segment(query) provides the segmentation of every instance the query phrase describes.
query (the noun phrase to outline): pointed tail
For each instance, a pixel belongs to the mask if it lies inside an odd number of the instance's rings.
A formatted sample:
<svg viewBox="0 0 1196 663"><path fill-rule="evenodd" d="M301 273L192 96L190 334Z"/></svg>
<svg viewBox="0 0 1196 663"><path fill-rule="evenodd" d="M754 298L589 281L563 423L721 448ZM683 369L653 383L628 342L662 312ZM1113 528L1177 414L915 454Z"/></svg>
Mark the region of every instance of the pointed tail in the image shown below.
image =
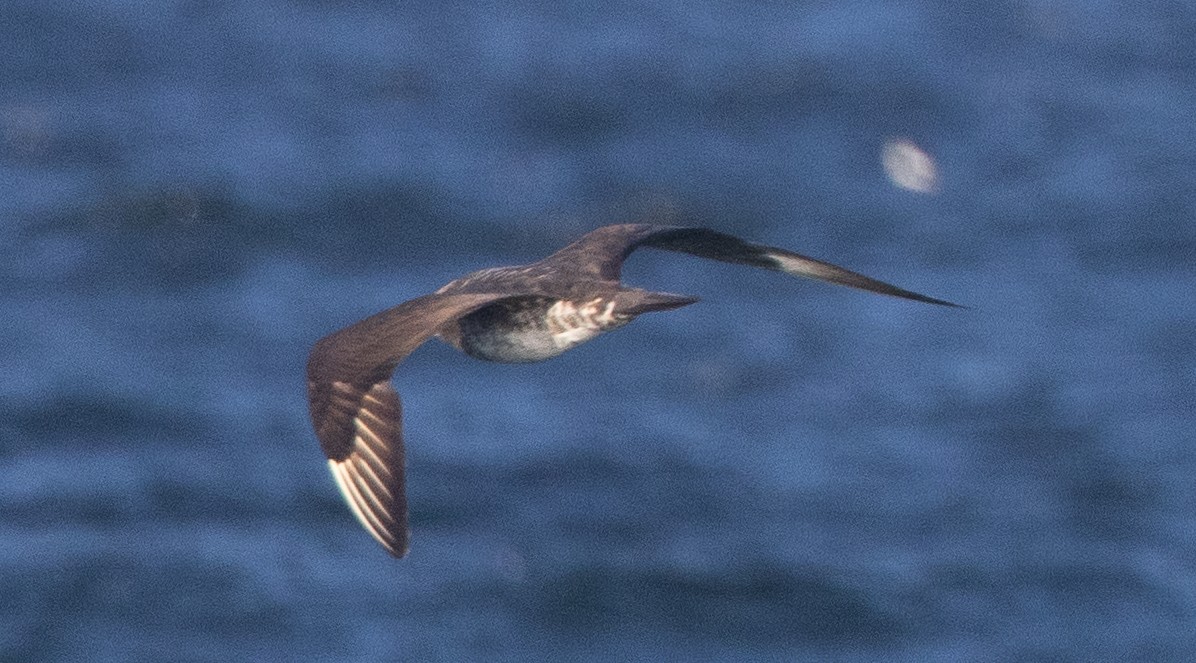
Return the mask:
<svg viewBox="0 0 1196 663"><path fill-rule="evenodd" d="M623 314L638 315L648 312L663 311L671 310L692 304L699 301L698 297L661 292L655 292L637 289L627 289L619 292L616 298L616 311Z"/></svg>

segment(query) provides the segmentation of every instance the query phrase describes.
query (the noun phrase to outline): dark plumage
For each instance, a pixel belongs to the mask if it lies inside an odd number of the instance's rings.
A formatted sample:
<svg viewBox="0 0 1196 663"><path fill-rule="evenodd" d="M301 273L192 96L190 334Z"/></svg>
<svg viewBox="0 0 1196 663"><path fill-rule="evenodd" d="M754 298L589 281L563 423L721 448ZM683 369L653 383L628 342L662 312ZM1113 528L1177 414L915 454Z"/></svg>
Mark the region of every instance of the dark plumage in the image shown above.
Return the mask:
<svg viewBox="0 0 1196 663"><path fill-rule="evenodd" d="M620 281L621 263L637 248L650 247L803 276L891 296L945 306L957 305L909 291L793 252L751 243L709 229L632 224L601 227L543 260L529 265L480 270L450 283L433 294L419 297L367 318L317 341L306 366L309 403L314 429L342 493L362 525L393 555L401 558L409 549L400 398L389 383L395 366L434 334L473 357L500 362L538 361L555 356L606 331L623 326L640 314L677 308L696 302L697 298L625 287Z"/></svg>

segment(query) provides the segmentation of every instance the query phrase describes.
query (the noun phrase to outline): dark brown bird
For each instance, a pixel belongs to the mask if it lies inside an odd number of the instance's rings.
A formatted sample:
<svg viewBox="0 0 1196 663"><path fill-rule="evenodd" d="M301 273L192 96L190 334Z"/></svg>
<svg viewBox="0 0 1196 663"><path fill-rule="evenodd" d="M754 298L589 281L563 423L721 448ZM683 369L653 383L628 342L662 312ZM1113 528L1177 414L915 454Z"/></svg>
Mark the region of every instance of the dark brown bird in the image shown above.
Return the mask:
<svg viewBox="0 0 1196 663"><path fill-rule="evenodd" d="M396 365L430 337L437 336L472 357L497 362L534 362L554 357L602 333L624 326L642 313L675 309L698 301L696 297L630 288L619 282L622 263L634 249L645 247L681 252L705 258L763 268L911 300L946 306L957 305L893 286L831 264L777 248L750 243L730 235L702 228L632 224L601 227L543 260L529 265L483 269L451 282L432 294L418 297L360 321L319 340L311 351L307 367L309 407L315 431L341 492L359 521L394 557L405 556L409 541L400 399L389 382Z"/></svg>

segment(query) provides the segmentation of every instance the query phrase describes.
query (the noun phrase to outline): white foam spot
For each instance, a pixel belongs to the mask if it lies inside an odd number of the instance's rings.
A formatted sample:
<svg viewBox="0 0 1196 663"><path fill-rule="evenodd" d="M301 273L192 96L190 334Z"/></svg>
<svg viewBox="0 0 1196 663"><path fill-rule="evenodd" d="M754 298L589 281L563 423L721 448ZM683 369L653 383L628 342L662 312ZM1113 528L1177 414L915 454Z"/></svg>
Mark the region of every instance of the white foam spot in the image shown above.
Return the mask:
<svg viewBox="0 0 1196 663"><path fill-rule="evenodd" d="M902 188L920 193L936 193L939 186L938 170L933 157L914 143L906 139L888 139L882 148L881 159L883 167L890 181Z"/></svg>

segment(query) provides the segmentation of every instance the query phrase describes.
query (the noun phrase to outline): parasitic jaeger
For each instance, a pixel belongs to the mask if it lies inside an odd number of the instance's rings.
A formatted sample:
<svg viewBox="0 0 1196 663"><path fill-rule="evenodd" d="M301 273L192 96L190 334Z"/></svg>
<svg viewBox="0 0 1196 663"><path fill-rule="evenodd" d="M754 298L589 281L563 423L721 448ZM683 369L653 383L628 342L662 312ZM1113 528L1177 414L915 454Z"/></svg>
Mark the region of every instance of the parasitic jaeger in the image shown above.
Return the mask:
<svg viewBox="0 0 1196 663"><path fill-rule="evenodd" d="M696 297L644 290L623 285L619 278L623 261L637 248L650 247L806 277L886 295L944 306L958 305L896 287L837 266L782 249L751 243L730 235L703 228L628 224L600 227L543 260L528 265L482 269L451 282L434 293L412 299L324 337L315 343L306 366L310 414L314 429L340 491L358 520L391 555L402 558L408 550L409 534L400 400L390 381L394 369L408 355L433 335L477 359L510 363L539 361L554 357L601 334L626 325L642 313L675 309L698 301Z"/></svg>

